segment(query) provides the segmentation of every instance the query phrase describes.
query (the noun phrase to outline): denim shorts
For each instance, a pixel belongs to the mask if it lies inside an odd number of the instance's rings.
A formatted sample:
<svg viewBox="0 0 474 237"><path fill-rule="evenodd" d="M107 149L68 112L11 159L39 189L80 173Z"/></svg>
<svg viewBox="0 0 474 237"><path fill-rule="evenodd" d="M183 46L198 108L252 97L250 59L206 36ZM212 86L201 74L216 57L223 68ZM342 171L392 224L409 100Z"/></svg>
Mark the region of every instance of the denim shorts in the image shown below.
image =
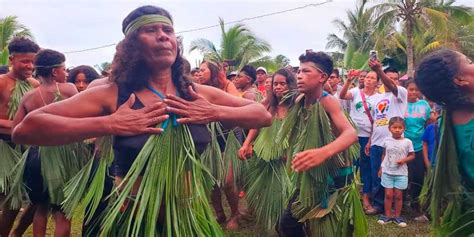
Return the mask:
<svg viewBox="0 0 474 237"><path fill-rule="evenodd" d="M382 173L381 180L381 185L385 188L395 188L400 190L404 190L407 189L408 183L408 176L402 175L391 175L386 173Z"/></svg>

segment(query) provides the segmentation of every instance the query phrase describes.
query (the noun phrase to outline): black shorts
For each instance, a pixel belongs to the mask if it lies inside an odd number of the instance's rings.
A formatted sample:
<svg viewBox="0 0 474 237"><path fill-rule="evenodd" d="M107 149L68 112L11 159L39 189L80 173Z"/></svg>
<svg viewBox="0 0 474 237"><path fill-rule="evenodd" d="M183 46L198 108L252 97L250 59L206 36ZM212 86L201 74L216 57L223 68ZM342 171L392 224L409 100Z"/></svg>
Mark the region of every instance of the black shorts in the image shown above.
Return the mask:
<svg viewBox="0 0 474 237"><path fill-rule="evenodd" d="M0 134L0 140L2 140L8 144L11 148L15 148L15 144L12 141L11 135L7 134Z"/></svg>
<svg viewBox="0 0 474 237"><path fill-rule="evenodd" d="M217 135L217 139L221 153L225 151L226 144L226 141L230 132L234 131L234 133L236 137L240 144L244 143L243 142L243 132L241 128L233 128L235 129L225 130L223 132L223 137L219 132Z"/></svg>
<svg viewBox="0 0 474 237"><path fill-rule="evenodd" d="M39 147L35 146L30 148L27 158L24 173L24 180L30 200L33 204L47 204L49 199L47 191L43 184L43 179L41 173L41 163L39 155Z"/></svg>

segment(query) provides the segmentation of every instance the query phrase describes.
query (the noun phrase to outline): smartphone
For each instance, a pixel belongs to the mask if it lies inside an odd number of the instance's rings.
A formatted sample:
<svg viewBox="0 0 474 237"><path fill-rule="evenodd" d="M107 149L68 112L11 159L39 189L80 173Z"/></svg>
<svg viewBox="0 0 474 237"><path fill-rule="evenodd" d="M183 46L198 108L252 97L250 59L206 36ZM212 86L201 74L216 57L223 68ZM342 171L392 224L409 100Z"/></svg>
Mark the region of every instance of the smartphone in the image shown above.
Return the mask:
<svg viewBox="0 0 474 237"><path fill-rule="evenodd" d="M377 57L377 51L375 50L370 50L369 57L370 60L375 60L379 59Z"/></svg>

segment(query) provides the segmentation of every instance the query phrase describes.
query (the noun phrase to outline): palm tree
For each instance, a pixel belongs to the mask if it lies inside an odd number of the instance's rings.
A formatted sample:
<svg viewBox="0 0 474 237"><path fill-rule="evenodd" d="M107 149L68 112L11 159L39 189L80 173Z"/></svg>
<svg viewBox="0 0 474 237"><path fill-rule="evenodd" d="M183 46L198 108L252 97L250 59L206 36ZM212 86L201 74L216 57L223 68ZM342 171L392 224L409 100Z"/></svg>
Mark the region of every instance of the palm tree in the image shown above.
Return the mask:
<svg viewBox="0 0 474 237"><path fill-rule="evenodd" d="M255 68L257 68L261 66L266 68L269 73L273 73L282 68L284 68L290 65L290 59L283 55L277 55L276 57L272 58L269 56L265 56L251 63Z"/></svg>
<svg viewBox="0 0 474 237"><path fill-rule="evenodd" d="M373 48L375 40L373 34L375 29L373 21L372 11L366 9L367 0L360 0L354 12L347 11L348 24L340 19L333 20L334 25L342 32L343 36L342 38L335 34L330 34L327 38L328 42L325 48L335 48L341 52L344 52L344 66L348 68L359 68L364 66L368 58L369 51Z"/></svg>
<svg viewBox="0 0 474 237"><path fill-rule="evenodd" d="M213 60L218 62L222 62L226 60L231 60L235 61L235 65L239 68L262 57L264 53L272 51L269 43L259 38L243 24L237 24L231 27L226 31L223 18L219 18L222 36L219 50L210 40L204 39L197 39L191 42L190 48L190 52L196 50L200 51L204 56L205 59Z"/></svg>
<svg viewBox="0 0 474 237"><path fill-rule="evenodd" d="M471 21L470 8L462 6L453 6L454 0L390 0L390 1L375 5L371 8L377 16L376 19L377 29L382 30L388 27L393 28L396 23L401 21L402 25L402 29L406 37L407 75L414 76L414 64L415 60L414 43L415 33L422 32L431 29L436 29L437 37L445 39L444 42L449 41L449 33L448 26L451 19L462 19L465 21Z"/></svg>
<svg viewBox="0 0 474 237"><path fill-rule="evenodd" d="M392 64L395 63L398 69L402 71L407 71L407 39L406 35L401 32L394 32L386 37L379 41L380 52L384 55L388 56L392 60ZM413 43L413 47L414 55L418 55L417 56L415 63L425 55L430 52L434 50L438 49L444 46L442 41L439 40L435 32L431 31L426 31L424 32L417 32L414 36Z"/></svg>
<svg viewBox="0 0 474 237"><path fill-rule="evenodd" d="M94 65L95 68L100 72L102 72L110 69L111 65L111 63L109 62L105 62L98 64Z"/></svg>
<svg viewBox="0 0 474 237"><path fill-rule="evenodd" d="M0 65L6 65L8 62L8 55L9 55L7 46L11 39L15 37L26 37L33 38L31 31L23 25L18 22L16 16L7 16L0 19Z"/></svg>
<svg viewBox="0 0 474 237"><path fill-rule="evenodd" d="M456 33L457 39L456 43L457 49L465 54L471 58L474 58L474 21L471 21L471 23L466 25L461 25L458 29Z"/></svg>

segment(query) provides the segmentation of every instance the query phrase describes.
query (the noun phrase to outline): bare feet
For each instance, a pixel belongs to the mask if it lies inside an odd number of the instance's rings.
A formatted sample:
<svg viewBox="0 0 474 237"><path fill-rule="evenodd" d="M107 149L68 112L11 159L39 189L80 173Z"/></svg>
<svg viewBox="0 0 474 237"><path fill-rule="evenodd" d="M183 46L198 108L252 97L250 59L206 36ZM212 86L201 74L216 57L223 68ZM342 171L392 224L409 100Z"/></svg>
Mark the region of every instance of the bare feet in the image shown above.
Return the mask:
<svg viewBox="0 0 474 237"><path fill-rule="evenodd" d="M227 223L226 228L228 230L234 230L238 228L239 227L239 223L238 222L240 218L240 215L234 215L233 217L232 215Z"/></svg>

